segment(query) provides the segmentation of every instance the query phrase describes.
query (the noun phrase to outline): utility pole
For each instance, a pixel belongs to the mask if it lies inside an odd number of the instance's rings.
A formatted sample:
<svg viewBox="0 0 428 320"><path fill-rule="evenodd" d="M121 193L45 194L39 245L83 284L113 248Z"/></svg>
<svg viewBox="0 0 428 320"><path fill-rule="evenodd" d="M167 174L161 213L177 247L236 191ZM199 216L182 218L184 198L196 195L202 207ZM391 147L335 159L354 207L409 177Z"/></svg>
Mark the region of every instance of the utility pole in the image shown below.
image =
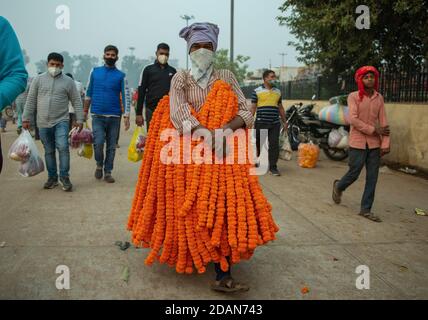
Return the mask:
<svg viewBox="0 0 428 320"><path fill-rule="evenodd" d="M186 20L186 25L188 28L189 24L189 21L195 18L193 15L188 15L187 14L179 16L184 20ZM186 48L186 70L189 70L189 52L187 50L187 46Z"/></svg>
<svg viewBox="0 0 428 320"><path fill-rule="evenodd" d="M280 53L279 55L283 56L282 57L282 65L280 66L284 67L285 57L286 55L287 57L287 53Z"/></svg>
<svg viewBox="0 0 428 320"><path fill-rule="evenodd" d="M230 60L233 64L234 58L234 0L231 0L231 31L230 48Z"/></svg>
<svg viewBox="0 0 428 320"><path fill-rule="evenodd" d="M284 64L285 62L285 56L287 56L287 53L281 52L283 53L280 53L278 54L282 56L282 62L280 70L280 80L281 82L282 71L285 66Z"/></svg>

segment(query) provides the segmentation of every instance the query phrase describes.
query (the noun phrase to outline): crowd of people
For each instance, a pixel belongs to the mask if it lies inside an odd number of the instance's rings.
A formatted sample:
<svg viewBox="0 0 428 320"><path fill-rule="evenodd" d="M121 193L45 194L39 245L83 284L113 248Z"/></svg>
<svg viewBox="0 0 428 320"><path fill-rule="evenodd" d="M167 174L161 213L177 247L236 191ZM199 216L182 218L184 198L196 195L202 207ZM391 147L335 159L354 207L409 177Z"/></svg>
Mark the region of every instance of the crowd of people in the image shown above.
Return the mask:
<svg viewBox="0 0 428 320"><path fill-rule="evenodd" d="M42 73L34 78L29 78L24 92L19 95L14 102L18 123L18 135L24 129L34 131L35 139L39 135L45 151L45 160L48 173L48 179L44 186L45 190L55 188L60 182L65 191L71 191L70 169L69 132L75 127L80 130L91 115L96 166L94 175L96 179L103 179L110 184L116 182L112 175L116 150L119 146L120 131L122 119L126 130L130 127L131 104L135 107L137 127L145 124L149 128L151 116L160 99L169 92L170 83L177 70L168 65L169 47L166 43L160 43L156 51L157 58L154 64L144 68L138 90L131 94L125 74L116 67L116 63L119 58L119 49L111 44L104 49L104 65L93 69L90 75L86 88L78 81L74 80L71 73L63 74L64 58L60 53L50 53L47 58L47 72ZM59 175L56 160L56 150L59 155ZM145 120L142 114L144 107L146 111Z"/></svg>

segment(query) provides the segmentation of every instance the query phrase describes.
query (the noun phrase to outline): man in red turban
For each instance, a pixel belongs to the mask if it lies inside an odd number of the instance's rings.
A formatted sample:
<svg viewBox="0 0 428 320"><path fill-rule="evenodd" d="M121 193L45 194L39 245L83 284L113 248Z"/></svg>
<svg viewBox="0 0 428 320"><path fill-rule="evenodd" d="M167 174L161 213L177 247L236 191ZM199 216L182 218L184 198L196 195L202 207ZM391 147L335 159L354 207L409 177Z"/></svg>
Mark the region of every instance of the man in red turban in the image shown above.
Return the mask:
<svg viewBox="0 0 428 320"><path fill-rule="evenodd" d="M362 101L363 97L363 96L368 94L366 90L369 90L370 90L374 88L374 90L378 91L379 85L379 73L378 71L375 67L371 66L366 66L359 68L356 72L355 76L355 80L358 86L358 90L359 96ZM374 86L373 86L369 83L367 84L370 86L366 88L366 87L363 82L363 77L368 73L372 73L374 77Z"/></svg>
<svg viewBox="0 0 428 320"><path fill-rule="evenodd" d="M348 98L348 102L351 128L349 142L349 170L341 180L334 181L333 190L333 201L338 205L341 201L341 195L347 188L357 180L364 166L367 172L365 188L361 203L361 208L360 215L376 222L381 222L381 219L373 214L371 210L373 205L381 158L390 152L390 131L388 126L384 104L384 100L381 94L377 91L379 86L379 73L377 69L371 66L364 66L357 70L355 76L355 80L358 85L358 91L352 92Z"/></svg>

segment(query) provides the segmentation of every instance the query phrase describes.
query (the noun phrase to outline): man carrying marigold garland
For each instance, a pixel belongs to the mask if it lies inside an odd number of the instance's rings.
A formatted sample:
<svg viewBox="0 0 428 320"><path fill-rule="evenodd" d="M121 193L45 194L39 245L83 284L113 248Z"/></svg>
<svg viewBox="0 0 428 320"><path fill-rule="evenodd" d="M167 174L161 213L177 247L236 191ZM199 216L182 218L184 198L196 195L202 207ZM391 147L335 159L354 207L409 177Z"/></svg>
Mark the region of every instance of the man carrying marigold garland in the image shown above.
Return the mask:
<svg viewBox="0 0 428 320"><path fill-rule="evenodd" d="M241 90L237 80L233 73L228 70L214 70L214 56L217 49L219 29L218 26L210 23L195 23L181 30L180 36L186 40L191 62L191 70L178 73L172 80L170 96L171 110L171 120L178 131L183 132L183 125L186 121L190 122L192 131L204 128L190 112L190 105L198 111L204 102L215 81L220 79L232 85L234 91L238 97L239 109L237 116L228 124L222 128L225 130L230 129L234 131L246 126L251 128L254 120L252 114L247 105L245 97ZM228 272L223 272L220 267L220 263L215 263L216 279L216 283L212 287L214 290L226 292L248 290L248 286L237 282L231 277L230 268ZM212 146L218 148L224 144L212 142ZM212 136L214 139L215 135L212 131Z"/></svg>
<svg viewBox="0 0 428 320"><path fill-rule="evenodd" d="M250 152L246 152L248 140L241 144L235 138L249 137L249 132L244 129L253 126L253 117L235 77L229 70L214 70L214 53L217 48L219 28L211 23L196 23L180 31L180 36L186 40L192 64L191 71L179 71L172 80L170 95L161 99L154 113L149 131L127 228L132 232L132 241L136 246L152 249L145 260L145 265L152 265L155 261L174 267L179 274L205 273L209 263L215 262L216 280L211 287L215 291L229 293L249 290L248 286L233 280L230 270L231 266L252 257L257 247L274 240L279 229L272 218L272 207L264 195L257 176L251 174ZM214 162L204 160L201 164L193 158L197 153L216 157ZM190 148L185 147L191 132L192 139L189 144ZM202 139L203 149L199 149L198 137ZM187 162L188 150L192 156L192 162ZM172 140L164 138L172 132ZM233 158L232 164L227 162L228 158ZM170 152L173 160L169 162ZM223 135L217 135L219 129ZM245 161L240 162L241 155Z"/></svg>

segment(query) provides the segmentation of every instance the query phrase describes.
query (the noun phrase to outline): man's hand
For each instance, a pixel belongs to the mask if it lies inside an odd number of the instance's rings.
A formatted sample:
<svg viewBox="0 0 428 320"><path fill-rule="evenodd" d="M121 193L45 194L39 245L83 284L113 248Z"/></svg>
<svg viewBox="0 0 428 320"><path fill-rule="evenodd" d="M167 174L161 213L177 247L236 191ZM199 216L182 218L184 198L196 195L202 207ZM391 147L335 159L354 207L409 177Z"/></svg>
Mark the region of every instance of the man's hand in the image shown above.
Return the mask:
<svg viewBox="0 0 428 320"><path fill-rule="evenodd" d="M30 121L26 120L28 121L23 121L22 124L22 128L28 130L30 129Z"/></svg>
<svg viewBox="0 0 428 320"><path fill-rule="evenodd" d="M124 119L125 131L128 131L130 127L130 120L129 116L124 116Z"/></svg>
<svg viewBox="0 0 428 320"><path fill-rule="evenodd" d="M78 128L78 132L81 132L83 128L83 123L75 123L73 126L73 127Z"/></svg>
<svg viewBox="0 0 428 320"><path fill-rule="evenodd" d="M137 115L136 117L136 121L135 121L137 126L139 127L143 126L144 122L144 117L141 115Z"/></svg>
<svg viewBox="0 0 428 320"><path fill-rule="evenodd" d="M226 158L228 155L229 151L227 148L227 138L225 137L220 138L222 139L216 139L215 134L215 130L210 130L211 136L212 139L209 142L210 146L214 152L217 157L217 158L221 159L222 158Z"/></svg>
<svg viewBox="0 0 428 320"><path fill-rule="evenodd" d="M382 157L390 153L390 148L383 148L385 149L381 149L381 157Z"/></svg>
<svg viewBox="0 0 428 320"><path fill-rule="evenodd" d="M286 119L281 119L281 123L285 131L288 131L288 125Z"/></svg>
<svg viewBox="0 0 428 320"><path fill-rule="evenodd" d="M390 135L390 131L389 126L383 127L379 126L378 124L375 128L375 132L379 135L384 136L388 136Z"/></svg>

